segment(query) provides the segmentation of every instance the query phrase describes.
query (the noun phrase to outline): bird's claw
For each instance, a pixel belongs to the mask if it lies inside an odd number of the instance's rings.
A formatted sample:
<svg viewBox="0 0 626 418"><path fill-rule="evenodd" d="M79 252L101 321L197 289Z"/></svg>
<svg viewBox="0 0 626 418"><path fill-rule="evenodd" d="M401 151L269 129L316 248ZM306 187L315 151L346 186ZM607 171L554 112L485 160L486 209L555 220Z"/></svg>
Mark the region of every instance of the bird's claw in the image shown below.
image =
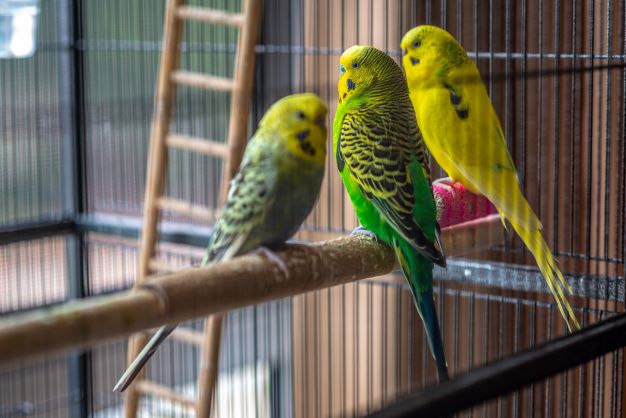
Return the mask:
<svg viewBox="0 0 626 418"><path fill-rule="evenodd" d="M261 256L266 258L275 264L284 275L288 278L289 276L289 271L283 259L273 251L266 247L259 247L256 252Z"/></svg>
<svg viewBox="0 0 626 418"><path fill-rule="evenodd" d="M351 236L356 235L361 235L366 236L375 240L376 241L378 241L378 238L376 234L360 225L358 227L353 230L350 234Z"/></svg>

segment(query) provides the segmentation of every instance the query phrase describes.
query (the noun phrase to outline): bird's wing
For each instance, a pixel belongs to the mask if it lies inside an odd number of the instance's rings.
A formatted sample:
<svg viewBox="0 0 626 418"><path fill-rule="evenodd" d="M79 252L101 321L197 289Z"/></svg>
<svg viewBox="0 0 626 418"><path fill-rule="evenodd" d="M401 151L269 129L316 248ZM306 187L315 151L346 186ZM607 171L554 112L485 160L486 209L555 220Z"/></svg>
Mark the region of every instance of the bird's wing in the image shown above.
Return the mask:
<svg viewBox="0 0 626 418"><path fill-rule="evenodd" d="M464 161L466 165L487 168L495 167L515 172L515 168L506 143L499 119L493 107L487 91L476 66L472 61L468 60L462 66L445 71L437 72L438 81L432 89L437 89L439 93L434 93L437 101L435 120L431 120L429 130L438 129L441 134L445 134L450 140L441 142L448 153L457 154L457 160Z"/></svg>
<svg viewBox="0 0 626 418"><path fill-rule="evenodd" d="M238 173L232 181L226 202L214 227L203 264L223 259L227 259L238 254L242 248L248 244L252 238L253 229L264 222L266 213L275 198L276 186L278 175L272 152L265 146L250 142Z"/></svg>
<svg viewBox="0 0 626 418"><path fill-rule="evenodd" d="M440 264L445 263L442 255L424 233L413 217L415 202L414 189L408 166L413 154L407 153L410 146L406 137L402 138L402 127L394 132L394 126L385 122L382 118L368 115L367 119L349 111L345 116L339 134L336 157L339 165L344 164L364 195L374 206L395 231L412 245L415 249L434 262Z"/></svg>
<svg viewBox="0 0 626 418"><path fill-rule="evenodd" d="M449 156L449 161L477 191L489 198L509 218L529 228L541 228L541 224L522 195L515 167L507 146L498 116L489 98L487 91L473 62L469 62L459 70L440 75L442 96L449 95L449 100L439 100L442 104L439 115L445 121L436 125L438 141ZM511 195L518 195L514 200Z"/></svg>

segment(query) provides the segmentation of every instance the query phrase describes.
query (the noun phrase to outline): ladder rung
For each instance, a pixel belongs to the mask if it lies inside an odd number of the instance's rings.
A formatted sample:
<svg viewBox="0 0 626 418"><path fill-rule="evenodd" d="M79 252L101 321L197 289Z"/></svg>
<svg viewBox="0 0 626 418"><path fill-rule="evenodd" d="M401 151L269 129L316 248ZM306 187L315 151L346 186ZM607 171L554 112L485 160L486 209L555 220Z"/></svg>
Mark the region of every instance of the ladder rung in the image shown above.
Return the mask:
<svg viewBox="0 0 626 418"><path fill-rule="evenodd" d="M232 79L198 73L179 70L172 73L171 78L175 83L195 87L202 88L210 90L227 91L233 90L234 83Z"/></svg>
<svg viewBox="0 0 626 418"><path fill-rule="evenodd" d="M203 206L191 204L190 202L181 200L164 197L160 197L157 201L158 207L162 210L166 210L189 216L200 220L213 221L215 217L216 211L210 208Z"/></svg>
<svg viewBox="0 0 626 418"><path fill-rule="evenodd" d="M178 327L172 333L171 337L190 344L194 344L200 346L205 342L204 334L201 332L195 331L188 328Z"/></svg>
<svg viewBox="0 0 626 418"><path fill-rule="evenodd" d="M212 9L190 6L180 6L177 10L177 16L182 19L200 21L205 23L229 25L232 26L240 27L245 23L244 15L239 13L235 13Z"/></svg>
<svg viewBox="0 0 626 418"><path fill-rule="evenodd" d="M219 156L223 158L227 157L229 153L229 149L227 144L201 138L174 134L167 135L166 144L172 147L210 155Z"/></svg>
<svg viewBox="0 0 626 418"><path fill-rule="evenodd" d="M145 380L141 380L135 384L135 389L139 392L145 395L152 395L156 397L163 398L188 408L196 408L196 403L194 400L187 398L167 387L151 382Z"/></svg>
<svg viewBox="0 0 626 418"><path fill-rule="evenodd" d="M179 271L183 269L184 267L175 266L161 260L155 259L151 259L149 264L151 271L156 272L171 273Z"/></svg>

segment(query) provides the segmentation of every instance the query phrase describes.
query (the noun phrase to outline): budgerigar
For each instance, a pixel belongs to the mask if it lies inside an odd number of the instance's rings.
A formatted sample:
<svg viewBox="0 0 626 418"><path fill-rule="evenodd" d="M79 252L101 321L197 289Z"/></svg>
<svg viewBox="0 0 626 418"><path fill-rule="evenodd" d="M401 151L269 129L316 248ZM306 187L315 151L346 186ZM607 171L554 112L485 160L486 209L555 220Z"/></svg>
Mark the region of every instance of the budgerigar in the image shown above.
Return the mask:
<svg viewBox="0 0 626 418"><path fill-rule="evenodd" d="M579 324L565 295L563 289L571 290L564 278L550 249L541 234L542 224L531 208L521 191L515 167L508 151L501 125L476 66L453 36L441 28L424 25L410 30L402 39L403 63L407 76L411 99L415 110L417 121L427 147L439 164L453 180L461 183L472 192L484 195L494 204L501 216L504 226L506 218L533 255L547 283L570 330L579 328Z"/></svg>
<svg viewBox="0 0 626 418"><path fill-rule="evenodd" d="M442 339L433 297L433 262L445 267L445 257L434 244L438 237L435 206L431 188L429 170L404 76L399 66L383 52L368 46L353 46L342 54L340 61L341 76L338 84L339 104L333 126L333 145L336 162L346 189L353 203L361 225L381 240L394 248L397 258L412 291L416 308L423 321L429 346L437 365L439 381L447 380L448 374Z"/></svg>
<svg viewBox="0 0 626 418"><path fill-rule="evenodd" d="M327 107L321 99L313 94L298 94L283 98L271 106L260 122L256 132L248 144L239 170L232 182L226 202L214 227L202 265L232 258L259 248L274 248L283 244L295 233L312 209L319 193L324 174L327 133L326 123ZM130 384L159 346L177 325L167 325L160 328L132 363L115 386L114 391L122 391Z"/></svg>

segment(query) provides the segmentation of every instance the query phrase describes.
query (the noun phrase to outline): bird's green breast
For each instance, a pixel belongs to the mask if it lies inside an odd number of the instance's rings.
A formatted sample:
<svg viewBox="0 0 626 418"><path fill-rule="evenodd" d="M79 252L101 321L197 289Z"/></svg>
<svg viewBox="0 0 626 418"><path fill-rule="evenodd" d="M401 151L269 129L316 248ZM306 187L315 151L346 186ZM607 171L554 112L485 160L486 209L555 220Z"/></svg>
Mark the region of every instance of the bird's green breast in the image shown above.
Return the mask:
<svg viewBox="0 0 626 418"><path fill-rule="evenodd" d="M344 168L340 173L344 184L355 209L358 218L362 226L368 230L375 233L384 243L391 244L394 231L392 227L383 219L379 212L368 199L364 195L356 182L352 177L348 169Z"/></svg>

